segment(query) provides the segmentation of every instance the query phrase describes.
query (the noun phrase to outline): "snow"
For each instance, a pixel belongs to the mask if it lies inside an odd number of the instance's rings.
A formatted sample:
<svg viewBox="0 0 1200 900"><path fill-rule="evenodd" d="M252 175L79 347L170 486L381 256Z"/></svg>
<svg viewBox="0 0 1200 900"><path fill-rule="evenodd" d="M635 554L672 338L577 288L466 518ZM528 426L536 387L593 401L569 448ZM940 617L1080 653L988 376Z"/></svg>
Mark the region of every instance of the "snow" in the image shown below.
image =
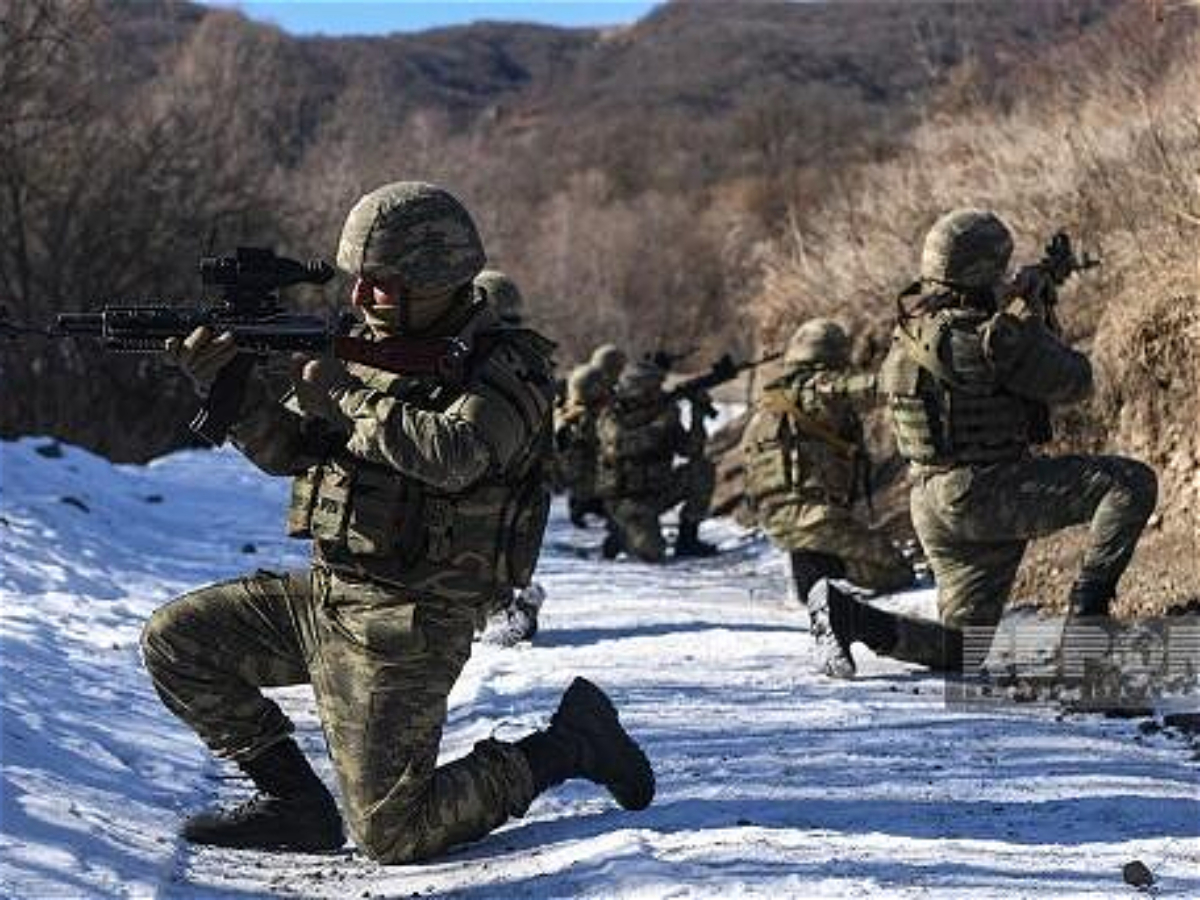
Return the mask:
<svg viewBox="0 0 1200 900"><path fill-rule="evenodd" d="M599 530L574 531L556 505L538 575L549 594L535 644L508 650L479 645L453 693L442 755L450 760L488 735L511 738L544 724L571 676L584 674L609 691L657 767L659 794L648 812L625 813L589 783L570 783L538 799L525 818L432 864L390 869L372 864L350 849L335 855L272 855L189 848L175 840L175 828L186 810L246 793L247 784L209 758L197 739L160 705L139 662L141 623L155 607L191 587L254 569L304 564L307 547L281 536L286 482L261 476L233 452L182 451L145 466L116 466L67 446L59 459L43 455L44 439L0 444L0 676L4 688L0 710L0 896L7 898L146 897L556 897L1113 896L1126 892L1121 865L1139 858L1156 874L1158 896L1200 897L1200 789L1191 748L1165 733L1141 735L1136 721L1057 715L1047 708L948 710L938 678L856 649L861 676L851 684L814 676L804 613L789 597L785 559L762 540L724 521L705 524L704 536L721 542L720 558L658 567L598 560ZM278 691L320 773L333 784L308 691ZM898 599L905 609L929 604L927 592Z"/></svg>

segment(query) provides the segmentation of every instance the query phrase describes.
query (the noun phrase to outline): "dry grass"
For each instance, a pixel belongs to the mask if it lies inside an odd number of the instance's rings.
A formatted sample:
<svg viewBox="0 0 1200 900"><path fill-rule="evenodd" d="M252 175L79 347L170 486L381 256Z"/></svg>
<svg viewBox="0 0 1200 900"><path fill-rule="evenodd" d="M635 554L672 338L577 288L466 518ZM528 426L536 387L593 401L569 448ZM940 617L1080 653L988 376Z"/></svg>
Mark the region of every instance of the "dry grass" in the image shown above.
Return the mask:
<svg viewBox="0 0 1200 900"><path fill-rule="evenodd" d="M933 111L895 159L862 168L765 251L760 303L764 333L777 334L808 315L831 312L877 341L891 327L891 299L915 271L921 236L933 219L951 206L976 205L996 209L1019 233L1018 258L1029 259L1039 253L1038 241L1064 226L1105 259L1100 274L1066 290L1061 306L1068 336L1093 354L1100 386L1095 401L1064 416L1056 449L1126 451L1157 466L1162 486L1160 506L1143 555L1128 579L1142 599L1151 594L1163 603L1200 594L1200 575L1194 570L1200 544L1200 308L1196 302L1200 237L1200 59L1195 10L1176 4L1160 10L1132 4L1097 34L1013 78L1003 91L1013 99L1004 110L959 97L953 105ZM1065 588L1058 574L1073 571L1078 537L1039 545L1026 561L1021 588L1042 595Z"/></svg>

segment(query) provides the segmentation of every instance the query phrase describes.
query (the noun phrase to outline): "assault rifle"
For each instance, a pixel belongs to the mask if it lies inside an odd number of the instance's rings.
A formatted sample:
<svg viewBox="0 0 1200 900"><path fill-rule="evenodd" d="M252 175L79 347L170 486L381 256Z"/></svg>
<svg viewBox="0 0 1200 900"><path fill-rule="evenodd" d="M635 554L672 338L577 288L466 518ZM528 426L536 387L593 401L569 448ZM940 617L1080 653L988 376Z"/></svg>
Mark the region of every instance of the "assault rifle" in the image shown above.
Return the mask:
<svg viewBox="0 0 1200 900"><path fill-rule="evenodd" d="M1035 310L1041 314L1048 328L1058 334L1062 331L1055 311L1058 298L1058 288L1073 274L1099 266L1101 261L1085 253L1080 258L1074 250L1069 235L1062 230L1053 235L1046 245L1042 259L1018 270L1009 287L1010 296L1020 296Z"/></svg>
<svg viewBox="0 0 1200 900"><path fill-rule="evenodd" d="M694 402L701 400L704 393L713 388L736 378L740 373L778 359L783 355L780 351L755 360L736 363L730 354L724 354L714 362L708 371L678 384L667 393L667 397L670 401L687 400Z"/></svg>
<svg viewBox="0 0 1200 900"><path fill-rule="evenodd" d="M229 332L241 352L219 373L204 404L191 423L191 429L214 445L222 444L241 407L248 376L255 365L267 355L280 352L331 353L338 358L405 375L432 376L451 382L462 380L471 349L463 340L454 337L425 339L397 337L371 341L348 333L356 320L349 313L330 318L291 312L280 305L279 290L299 284L324 284L334 276L334 268L322 261L301 262L276 255L270 248L239 247L233 256L202 258L199 265L202 283L216 288L220 300L209 305L193 307L158 305L112 304L98 311L60 313L50 337L98 338L108 350L116 352L162 352L167 338L184 337L202 325L215 334Z"/></svg>
<svg viewBox="0 0 1200 900"><path fill-rule="evenodd" d="M695 346L676 353L660 348L645 355L644 359L665 372L671 371L680 363L691 357L696 351Z"/></svg>
<svg viewBox="0 0 1200 900"><path fill-rule="evenodd" d="M1057 334L1062 334L1055 310L1058 298L1058 288L1073 274L1099 266L1101 262L1085 252L1081 258L1074 252L1069 234L1059 230L1047 242L1041 259L1018 270L1015 276L1001 291L996 299L1001 307L1014 298L1023 298L1032 311L1040 315L1047 327ZM908 334L906 325L917 314L943 308L956 302L950 294L942 293L922 296L926 284L919 280L906 287L896 298L897 318L900 327ZM906 306L906 299L915 296L922 297L912 307Z"/></svg>

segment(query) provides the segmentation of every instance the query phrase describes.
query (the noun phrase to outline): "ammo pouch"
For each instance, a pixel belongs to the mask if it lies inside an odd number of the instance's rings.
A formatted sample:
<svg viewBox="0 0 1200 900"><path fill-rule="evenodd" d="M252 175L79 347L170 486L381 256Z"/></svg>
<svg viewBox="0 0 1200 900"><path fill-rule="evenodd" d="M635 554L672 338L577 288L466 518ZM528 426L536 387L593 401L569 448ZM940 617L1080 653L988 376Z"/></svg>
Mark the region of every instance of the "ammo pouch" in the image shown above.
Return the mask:
<svg viewBox="0 0 1200 900"><path fill-rule="evenodd" d="M399 478L388 468L357 461L352 467L335 457L294 479L288 519L289 536L310 538L344 547L355 556L388 557L406 563L412 562L424 548L424 492L418 482Z"/></svg>
<svg viewBox="0 0 1200 900"><path fill-rule="evenodd" d="M799 482L797 467L799 461L792 452L793 444L790 427L785 417L773 413L759 412L751 423L746 432L745 475L746 497L750 509L755 510L777 497L790 495Z"/></svg>
<svg viewBox="0 0 1200 900"><path fill-rule="evenodd" d="M938 321L921 321L917 335L910 335L900 327L879 374L879 390L888 396L895 427L898 451L909 462L941 465L984 464L1021 458L1031 437L1028 403L1015 395L979 384L963 384L936 356Z"/></svg>

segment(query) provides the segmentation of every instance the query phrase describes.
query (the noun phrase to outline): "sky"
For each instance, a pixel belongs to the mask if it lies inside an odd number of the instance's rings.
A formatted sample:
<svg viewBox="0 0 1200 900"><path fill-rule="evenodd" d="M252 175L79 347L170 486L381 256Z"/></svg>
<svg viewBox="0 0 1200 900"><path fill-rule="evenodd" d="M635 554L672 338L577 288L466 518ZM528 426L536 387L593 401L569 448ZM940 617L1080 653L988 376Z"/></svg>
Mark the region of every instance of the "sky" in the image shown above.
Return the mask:
<svg viewBox="0 0 1200 900"><path fill-rule="evenodd" d="M419 31L432 28L465 24L479 20L535 22L568 27L581 27L632 23L658 4L641 0L461 0L430 2L424 0L319 0L206 0L207 4L239 8L252 19L271 22L294 34L360 35Z"/></svg>

